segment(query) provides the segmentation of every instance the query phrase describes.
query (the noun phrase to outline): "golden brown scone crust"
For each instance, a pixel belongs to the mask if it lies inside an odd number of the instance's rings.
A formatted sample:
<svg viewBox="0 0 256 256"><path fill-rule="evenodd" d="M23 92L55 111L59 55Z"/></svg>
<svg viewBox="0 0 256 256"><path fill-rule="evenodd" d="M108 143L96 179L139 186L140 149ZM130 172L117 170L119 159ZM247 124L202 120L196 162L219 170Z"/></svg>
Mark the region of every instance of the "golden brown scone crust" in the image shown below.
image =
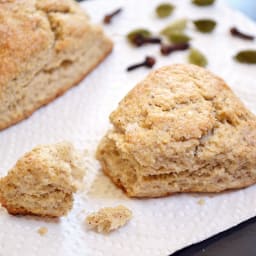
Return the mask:
<svg viewBox="0 0 256 256"><path fill-rule="evenodd" d="M161 68L149 74L147 78L137 85L120 103L117 109L111 114L110 119L114 127L103 139L98 148L97 156L101 163L104 171L116 184L124 188L129 196L142 197L157 197L179 192L219 192L225 190L246 187L256 182L256 118L242 103L234 94L224 81L207 70L191 65L178 64Z"/></svg>
<svg viewBox="0 0 256 256"><path fill-rule="evenodd" d="M101 28L91 24L88 17L74 0L10 0L8 1L0 1L0 31L1 35L0 42L0 130L5 128L31 115L35 110L51 101L79 82L92 70L111 52L113 45L111 41L105 36Z"/></svg>
<svg viewBox="0 0 256 256"><path fill-rule="evenodd" d="M52 145L42 145L35 148L31 151L25 154L8 173L9 174L0 180L0 201L3 207L7 209L10 214L46 216L51 217L59 217L67 214L72 207L73 203L73 193L76 192L85 174L85 168L83 156L79 151L75 150L71 143L63 142Z"/></svg>
<svg viewBox="0 0 256 256"><path fill-rule="evenodd" d="M45 15L39 12L35 12L34 1L25 1L0 1L0 19L1 23L0 30L1 35L0 40L0 54L1 58L0 67L0 85L1 91L10 84L13 80L18 79L22 83L28 80L45 65L47 64L51 55L51 51L54 45L54 34L51 29L50 25ZM23 74L23 77L18 77Z"/></svg>

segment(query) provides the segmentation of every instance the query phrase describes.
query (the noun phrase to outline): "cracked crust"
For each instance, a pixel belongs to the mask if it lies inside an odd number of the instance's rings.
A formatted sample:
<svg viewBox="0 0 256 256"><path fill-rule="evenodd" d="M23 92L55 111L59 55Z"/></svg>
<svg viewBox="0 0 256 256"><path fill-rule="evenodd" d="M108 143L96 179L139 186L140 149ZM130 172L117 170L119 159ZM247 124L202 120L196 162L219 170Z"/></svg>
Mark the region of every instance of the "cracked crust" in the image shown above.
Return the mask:
<svg viewBox="0 0 256 256"><path fill-rule="evenodd" d="M79 5L72 0L66 0L62 1L56 0L37 0L29 1L25 0L13 1L0 1L0 17L1 23L0 30L1 34L0 43L0 54L1 58L0 67L0 130L5 128L31 115L35 110L51 101L58 96L63 94L66 90L77 84L81 80L101 62L111 52L113 44L104 34L101 28L91 24L86 14L84 14ZM35 85L38 76L43 77L45 84ZM70 77L62 76L68 71ZM84 69L77 64L83 65L86 63ZM53 77L59 75L59 81Z"/></svg>
<svg viewBox="0 0 256 256"><path fill-rule="evenodd" d="M219 192L225 190L246 187L256 182L256 118L233 93L223 80L204 69L191 65L172 65L152 72L145 80L140 83L120 102L118 107L109 117L115 129L110 130L101 142L98 148L97 157L101 162L104 172L117 184L123 187L129 196L140 197L157 197L179 192Z"/></svg>

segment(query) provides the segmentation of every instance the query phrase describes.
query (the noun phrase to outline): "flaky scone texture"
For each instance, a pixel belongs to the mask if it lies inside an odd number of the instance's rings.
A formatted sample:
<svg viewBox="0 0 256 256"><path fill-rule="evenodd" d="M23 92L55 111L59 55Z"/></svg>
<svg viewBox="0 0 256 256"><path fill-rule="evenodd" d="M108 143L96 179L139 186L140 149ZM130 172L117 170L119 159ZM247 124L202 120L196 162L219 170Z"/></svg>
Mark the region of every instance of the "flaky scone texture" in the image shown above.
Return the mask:
<svg viewBox="0 0 256 256"><path fill-rule="evenodd" d="M29 214L41 216L55 217L59 217L67 214L72 207L73 203L73 193L76 192L85 174L85 164L83 154L78 151L69 142L63 142L51 145L42 145L35 148L23 156L9 172L8 175L0 180L0 203L6 208L10 214L20 214L24 215Z"/></svg>
<svg viewBox="0 0 256 256"><path fill-rule="evenodd" d="M207 70L191 65L176 64L158 69L150 74L132 90L128 94L119 104L118 108L111 114L110 119L114 128L108 132L101 142L98 148L97 157L100 161L104 171L116 184L124 189L130 197L157 197L179 192L218 192L229 189L243 188L256 182L256 118L234 94L224 81Z"/></svg>
<svg viewBox="0 0 256 256"><path fill-rule="evenodd" d="M105 58L112 51L112 43L104 34L100 27L91 24L88 17L74 0L0 0L0 72L0 130L5 128L29 116L38 108L46 104L76 84L81 80Z"/></svg>

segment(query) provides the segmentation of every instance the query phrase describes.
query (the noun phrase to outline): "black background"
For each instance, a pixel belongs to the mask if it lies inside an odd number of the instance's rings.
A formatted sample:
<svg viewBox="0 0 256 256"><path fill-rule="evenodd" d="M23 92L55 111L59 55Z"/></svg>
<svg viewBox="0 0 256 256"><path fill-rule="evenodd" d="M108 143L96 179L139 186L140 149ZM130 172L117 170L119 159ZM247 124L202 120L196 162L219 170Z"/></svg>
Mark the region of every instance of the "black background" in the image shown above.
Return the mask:
<svg viewBox="0 0 256 256"><path fill-rule="evenodd" d="M243 223L238 226L220 234L209 239L203 242L196 245L191 246L185 249L175 253L171 256L256 256L256 217Z"/></svg>

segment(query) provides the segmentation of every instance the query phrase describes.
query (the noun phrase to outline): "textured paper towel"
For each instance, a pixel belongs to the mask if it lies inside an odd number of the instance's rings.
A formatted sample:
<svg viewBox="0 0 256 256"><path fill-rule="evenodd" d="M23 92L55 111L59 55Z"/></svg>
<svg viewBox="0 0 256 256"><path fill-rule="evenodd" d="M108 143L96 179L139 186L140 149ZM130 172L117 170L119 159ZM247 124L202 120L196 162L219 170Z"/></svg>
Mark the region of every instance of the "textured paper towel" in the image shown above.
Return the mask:
<svg viewBox="0 0 256 256"><path fill-rule="evenodd" d="M212 17L218 21L218 26L213 35L202 35L196 32L191 27L190 34L194 39L192 43L206 54L209 60L209 69L223 77L251 110L256 114L256 85L255 81L256 67L235 63L231 58L239 49L255 47L255 43L232 38L228 35L228 30L231 25L237 25L249 32L256 32L256 26L245 17L226 8L219 3L213 8L200 8L192 6L189 0L172 1L178 6L173 16L164 20L158 20L154 15L154 8L160 1L139 0L120 1L114 0L86 2L81 5L87 9L94 22L100 22L104 14L120 6L124 7L124 12L114 19L112 25L106 27L107 33L112 36L116 44L113 54L97 69L91 74L77 87L73 89L53 103L36 112L31 118L15 126L0 133L0 172L3 176L24 152L41 143L50 143L63 140L70 140L80 148L87 148L91 155L88 159L88 165L87 192L76 196L74 208L68 216L57 221L47 220L31 217L16 217L8 215L4 210L0 211L0 256L14 256L18 255L35 256L66 256L89 255L95 256L106 255L141 255L164 256L193 243L198 242L220 232L256 215L256 186L242 190L214 195L183 194L160 199L138 200L129 199L106 178L100 174L98 164L93 157L93 153L99 140L109 128L108 115L116 106L119 100L140 80L149 72L145 69L140 69L128 74L124 70L129 64L142 60L145 55L153 55L157 57L158 61L156 68L166 64L178 62L186 62L186 52L176 53L167 57L160 57L158 46L148 46L136 50L126 43L124 35L133 28L147 27L156 32L172 20L179 17L199 18L204 17ZM104 206L113 206L121 203L133 210L134 217L127 226L107 236L87 231L84 224L85 214ZM36 231L43 226L48 227L48 233L44 236L40 236ZM204 205L198 204L198 199L204 199Z"/></svg>

